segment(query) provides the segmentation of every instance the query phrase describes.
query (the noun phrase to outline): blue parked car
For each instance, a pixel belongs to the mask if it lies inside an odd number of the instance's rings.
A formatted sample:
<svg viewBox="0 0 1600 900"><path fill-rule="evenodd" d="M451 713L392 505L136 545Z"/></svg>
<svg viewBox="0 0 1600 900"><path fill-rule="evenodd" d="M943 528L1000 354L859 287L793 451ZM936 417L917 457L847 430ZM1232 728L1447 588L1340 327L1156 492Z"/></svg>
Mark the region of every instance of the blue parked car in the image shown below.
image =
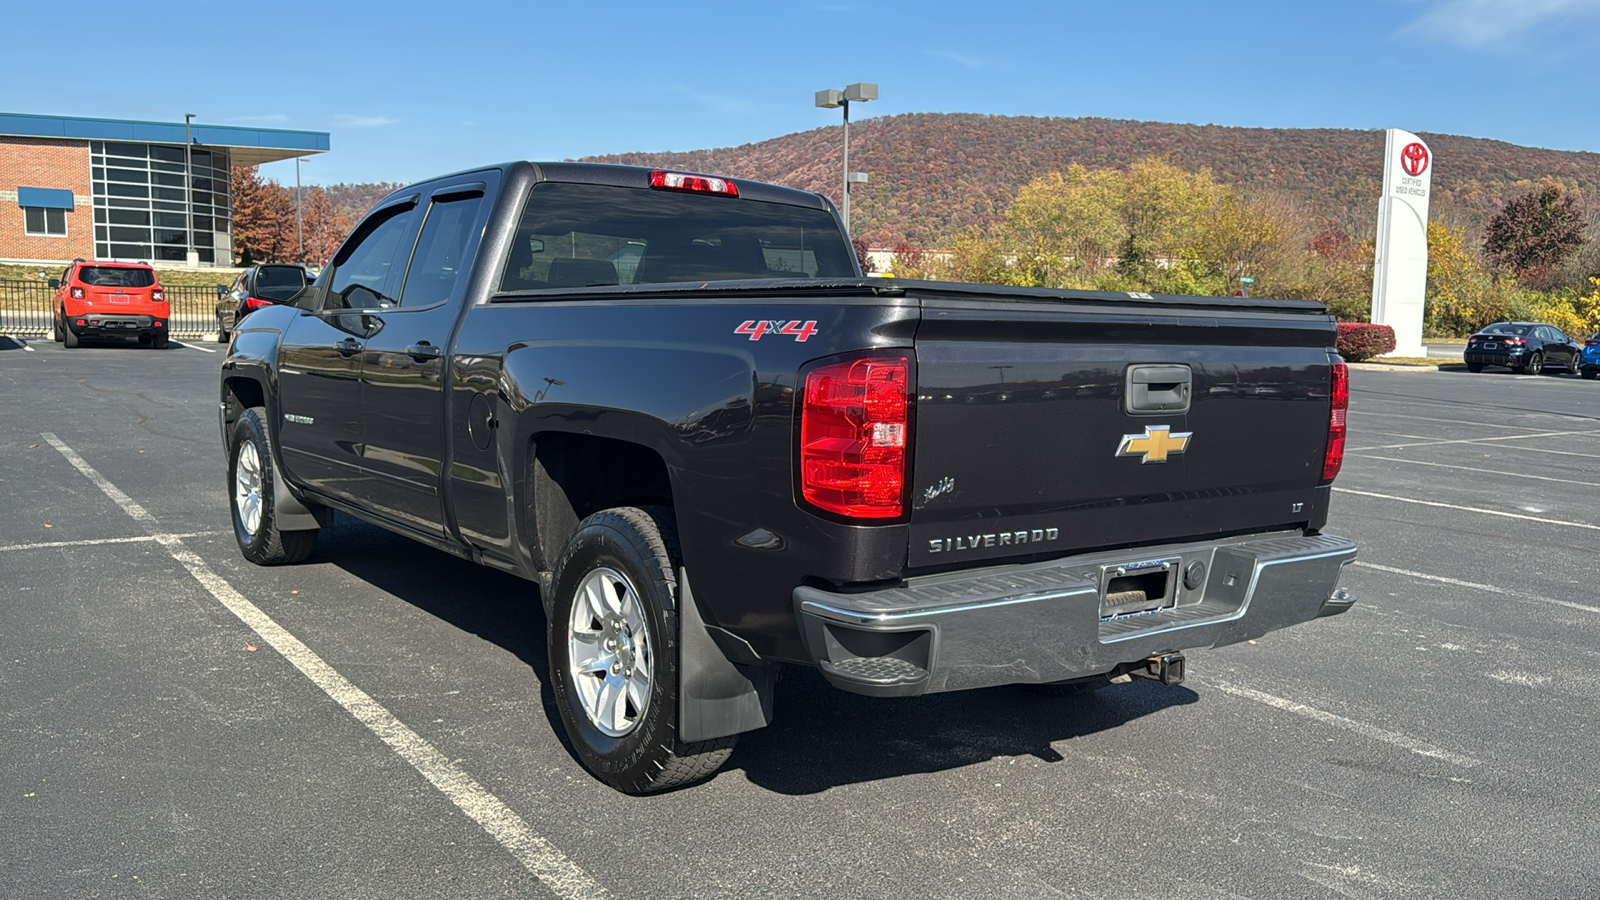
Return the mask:
<svg viewBox="0 0 1600 900"><path fill-rule="evenodd" d="M1505 366L1518 373L1539 374L1552 367L1558 367L1574 373L1579 372L1584 348L1554 326L1532 322L1502 322L1488 325L1470 337L1463 357L1470 372L1481 372L1485 366Z"/></svg>
<svg viewBox="0 0 1600 900"><path fill-rule="evenodd" d="M1593 380L1600 376L1600 332L1598 332L1585 342L1580 361L1580 374L1585 379Z"/></svg>

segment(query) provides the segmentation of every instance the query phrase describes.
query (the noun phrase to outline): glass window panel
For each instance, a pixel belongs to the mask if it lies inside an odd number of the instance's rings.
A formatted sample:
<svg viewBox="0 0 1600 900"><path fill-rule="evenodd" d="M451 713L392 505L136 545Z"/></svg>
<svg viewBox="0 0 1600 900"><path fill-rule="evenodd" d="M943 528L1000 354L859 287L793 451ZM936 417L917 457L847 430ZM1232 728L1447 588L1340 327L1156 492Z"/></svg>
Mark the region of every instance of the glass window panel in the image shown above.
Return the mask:
<svg viewBox="0 0 1600 900"><path fill-rule="evenodd" d="M342 249L340 259L333 273L325 303L327 308L371 308L392 304L395 300L383 294L391 280L391 266L403 239L411 234L409 227L415 213L412 208L391 214L357 242Z"/></svg>
<svg viewBox="0 0 1600 900"><path fill-rule="evenodd" d="M193 226L197 232L210 232L214 230L213 219L209 216L195 215Z"/></svg>
<svg viewBox="0 0 1600 900"><path fill-rule="evenodd" d="M172 202L157 200L150 203L148 207L158 210L176 211L174 212L184 212L184 204L181 202Z"/></svg>
<svg viewBox="0 0 1600 900"><path fill-rule="evenodd" d="M109 245L110 250L109 254L113 259L149 260L150 256L150 246L146 244L123 244L113 243Z"/></svg>
<svg viewBox="0 0 1600 900"><path fill-rule="evenodd" d="M148 242L150 238L150 230L146 228L111 226L110 231L110 240L124 242Z"/></svg>
<svg viewBox="0 0 1600 900"><path fill-rule="evenodd" d="M147 198L149 194L149 188L141 185L131 185L111 183L107 185L107 192L113 196Z"/></svg>
<svg viewBox="0 0 1600 900"><path fill-rule="evenodd" d="M43 209L35 207L23 207L25 222L25 232L32 234L41 234L45 232L45 218Z"/></svg>
<svg viewBox="0 0 1600 900"><path fill-rule="evenodd" d="M154 258L165 261L184 261L186 257L186 249L183 247L164 246L156 248L157 252Z"/></svg>
<svg viewBox="0 0 1600 900"><path fill-rule="evenodd" d="M133 183L140 184L148 183L149 179L148 172L144 170L140 170L121 168L107 168L106 173L108 180L115 182Z"/></svg>
<svg viewBox="0 0 1600 900"><path fill-rule="evenodd" d="M186 231L180 230L169 230L159 229L154 232L154 242L162 244L186 245L187 241Z"/></svg>
<svg viewBox="0 0 1600 900"><path fill-rule="evenodd" d="M191 201L195 204L200 205L210 205L212 202L212 195L208 192L195 191L192 195Z"/></svg>
<svg viewBox="0 0 1600 900"><path fill-rule="evenodd" d="M184 226L184 216L180 213L157 212L153 214L153 223L156 227L182 229Z"/></svg>
<svg viewBox="0 0 1600 900"><path fill-rule="evenodd" d="M92 178L97 181L104 181L106 177L105 168L101 167L92 167Z"/></svg>
<svg viewBox="0 0 1600 900"><path fill-rule="evenodd" d="M62 209L46 209L46 217L47 231L54 235L63 235L67 234L66 223L66 211Z"/></svg>
<svg viewBox="0 0 1600 900"><path fill-rule="evenodd" d="M95 245L95 254L97 258L110 258L109 244L103 241L97 241Z"/></svg>
<svg viewBox="0 0 1600 900"><path fill-rule="evenodd" d="M148 158L148 145L113 142L107 142L104 146L104 154L136 158Z"/></svg>
<svg viewBox="0 0 1600 900"><path fill-rule="evenodd" d="M195 149L191 151L190 158L193 166L210 168L212 155L209 151Z"/></svg>
<svg viewBox="0 0 1600 900"><path fill-rule="evenodd" d="M182 147L162 146L150 146L150 158L164 161L182 163L184 159L184 152Z"/></svg>
<svg viewBox="0 0 1600 900"><path fill-rule="evenodd" d="M412 307L429 306L449 299L460 273L462 259L482 198L475 196L434 203L429 213L415 249L400 298L401 305Z"/></svg>
<svg viewBox="0 0 1600 900"><path fill-rule="evenodd" d="M181 173L173 173L155 172L150 175L152 184L168 186L182 187L183 181Z"/></svg>
<svg viewBox="0 0 1600 900"><path fill-rule="evenodd" d="M95 236L98 241L103 242L109 240L109 231L107 226L100 225L95 227Z"/></svg>
<svg viewBox="0 0 1600 900"><path fill-rule="evenodd" d="M96 208L94 211L94 221L99 224L104 224L108 221L107 210L100 208Z"/></svg>
<svg viewBox="0 0 1600 900"><path fill-rule="evenodd" d="M207 177L199 177L198 175L193 179L192 188L199 193L200 191L209 192L213 190L213 183L211 179Z"/></svg>
<svg viewBox="0 0 1600 900"><path fill-rule="evenodd" d="M181 160L177 163L152 162L150 166L152 170L177 173L181 173L185 170Z"/></svg>
<svg viewBox="0 0 1600 900"><path fill-rule="evenodd" d="M119 209L111 212L109 218L110 224L121 225L150 225L150 213L142 210L125 210Z"/></svg>
<svg viewBox="0 0 1600 900"><path fill-rule="evenodd" d="M180 203L185 200L184 191L180 188L169 188L157 187L153 189L153 197L159 200L176 201Z"/></svg>
<svg viewBox="0 0 1600 900"><path fill-rule="evenodd" d="M90 145L91 152L97 154L102 154L104 151L104 143L100 141L93 141Z"/></svg>
<svg viewBox="0 0 1600 900"><path fill-rule="evenodd" d="M199 247L197 250L197 255L200 262L207 263L214 263L215 259L214 248L206 247Z"/></svg>
<svg viewBox="0 0 1600 900"><path fill-rule="evenodd" d="M111 197L104 202L110 207L115 207L145 209L149 209L149 201L142 199Z"/></svg>

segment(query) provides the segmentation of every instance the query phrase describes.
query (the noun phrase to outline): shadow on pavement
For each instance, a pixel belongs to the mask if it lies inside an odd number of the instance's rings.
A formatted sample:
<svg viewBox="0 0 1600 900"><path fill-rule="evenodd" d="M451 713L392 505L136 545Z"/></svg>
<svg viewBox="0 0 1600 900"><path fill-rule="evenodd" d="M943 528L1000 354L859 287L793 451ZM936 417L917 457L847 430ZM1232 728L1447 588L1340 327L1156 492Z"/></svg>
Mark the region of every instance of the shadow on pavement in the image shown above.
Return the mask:
<svg viewBox="0 0 1600 900"><path fill-rule="evenodd" d="M744 735L726 769L742 769L752 783L782 794L809 794L848 784L954 769L1001 757L1028 755L1050 763L1065 761L1053 744L1111 729L1158 711L1197 702L1199 696L1189 689L1139 681L1073 697L1050 697L1015 686L902 699L875 699L843 692L828 685L813 668L788 665L776 695L776 721L772 727ZM530 666L539 680L542 705L554 731L578 764L562 727L549 684L544 615L535 584L422 546L342 514L323 535L313 560L322 559L444 621L506 649Z"/></svg>

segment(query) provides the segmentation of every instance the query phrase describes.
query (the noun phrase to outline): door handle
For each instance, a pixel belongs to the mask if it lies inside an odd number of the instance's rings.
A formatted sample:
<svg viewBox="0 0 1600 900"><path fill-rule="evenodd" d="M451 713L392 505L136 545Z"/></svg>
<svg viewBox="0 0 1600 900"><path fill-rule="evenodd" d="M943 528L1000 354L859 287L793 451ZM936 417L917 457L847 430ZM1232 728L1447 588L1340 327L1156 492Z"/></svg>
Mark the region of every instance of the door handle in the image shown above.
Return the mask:
<svg viewBox="0 0 1600 900"><path fill-rule="evenodd" d="M335 345L336 352L342 357L350 357L360 352L362 348L362 344L353 338L346 338Z"/></svg>
<svg viewBox="0 0 1600 900"><path fill-rule="evenodd" d="M440 358L443 350L427 341L423 341L406 347L405 351L414 361L421 363Z"/></svg>

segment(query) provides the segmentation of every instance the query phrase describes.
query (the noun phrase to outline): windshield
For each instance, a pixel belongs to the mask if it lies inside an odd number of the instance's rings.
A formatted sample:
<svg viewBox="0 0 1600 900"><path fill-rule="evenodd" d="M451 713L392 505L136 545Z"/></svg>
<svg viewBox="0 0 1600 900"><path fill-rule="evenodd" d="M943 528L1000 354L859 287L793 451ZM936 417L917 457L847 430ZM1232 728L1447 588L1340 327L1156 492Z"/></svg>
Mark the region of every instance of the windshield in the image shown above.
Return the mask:
<svg viewBox="0 0 1600 900"><path fill-rule="evenodd" d="M501 289L509 291L559 287L800 277L854 277L853 257L832 215L820 209L723 197L597 185L546 183L533 188L502 279Z"/></svg>
<svg viewBox="0 0 1600 900"><path fill-rule="evenodd" d="M155 284L153 270L146 268L122 267L83 267L79 273L79 278L84 284L101 287L145 288Z"/></svg>
<svg viewBox="0 0 1600 900"><path fill-rule="evenodd" d="M1525 336L1531 331L1532 325L1519 325L1507 323L1498 323L1484 328L1480 333L1487 335Z"/></svg>

